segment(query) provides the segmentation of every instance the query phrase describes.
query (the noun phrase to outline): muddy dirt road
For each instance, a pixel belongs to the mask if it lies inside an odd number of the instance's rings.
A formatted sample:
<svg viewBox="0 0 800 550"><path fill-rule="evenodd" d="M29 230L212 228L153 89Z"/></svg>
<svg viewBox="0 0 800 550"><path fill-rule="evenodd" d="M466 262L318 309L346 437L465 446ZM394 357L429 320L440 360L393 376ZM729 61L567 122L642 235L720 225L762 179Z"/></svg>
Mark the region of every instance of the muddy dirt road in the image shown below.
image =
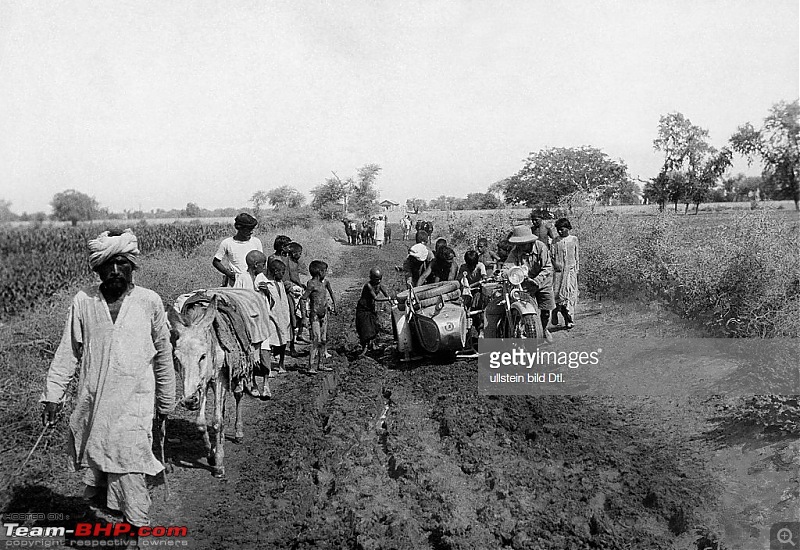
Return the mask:
<svg viewBox="0 0 800 550"><path fill-rule="evenodd" d="M355 303L370 267L381 266L390 289L398 284L392 267L402 261L407 246L399 241L381 250L370 247L343 247L330 281L339 295L340 313L329 326L332 373L310 376L294 370L272 381L273 399L267 402L245 397L245 442L226 444L226 478L214 479L208 470L200 437L186 412L178 410L169 422L170 500L158 479L153 494L153 525L187 525L194 548L517 549L614 548L769 548L769 523L790 518L798 504L796 441L769 440L756 433L738 434L736 440L708 436L723 400L699 402L678 398L478 397L476 360L400 364L392 354L390 333L380 339L390 349L359 359L354 324ZM693 330L662 311L648 306L618 306L585 301L576 329L558 339L597 334L620 335L660 330L660 335L686 335ZM63 494L79 494L74 479L51 493L63 509L80 506ZM388 311L381 316L388 330ZM301 357L290 365L305 366ZM24 497L16 505L24 510Z"/></svg>

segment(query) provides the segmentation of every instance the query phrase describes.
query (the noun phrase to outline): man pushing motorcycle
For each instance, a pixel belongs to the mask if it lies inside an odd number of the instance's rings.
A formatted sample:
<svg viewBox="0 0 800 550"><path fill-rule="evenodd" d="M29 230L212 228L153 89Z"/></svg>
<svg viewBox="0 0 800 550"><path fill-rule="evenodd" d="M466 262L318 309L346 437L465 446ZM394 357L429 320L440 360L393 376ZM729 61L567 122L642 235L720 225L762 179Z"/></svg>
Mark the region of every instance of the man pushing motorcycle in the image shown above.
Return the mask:
<svg viewBox="0 0 800 550"><path fill-rule="evenodd" d="M555 303L553 291L553 270L548 247L540 241L528 226L515 226L512 235L507 241L514 245L502 267L521 266L527 268L528 276L522 284L523 289L535 297L540 310L541 321L546 340L551 343L552 337L547 328L550 318L550 312L555 309Z"/></svg>

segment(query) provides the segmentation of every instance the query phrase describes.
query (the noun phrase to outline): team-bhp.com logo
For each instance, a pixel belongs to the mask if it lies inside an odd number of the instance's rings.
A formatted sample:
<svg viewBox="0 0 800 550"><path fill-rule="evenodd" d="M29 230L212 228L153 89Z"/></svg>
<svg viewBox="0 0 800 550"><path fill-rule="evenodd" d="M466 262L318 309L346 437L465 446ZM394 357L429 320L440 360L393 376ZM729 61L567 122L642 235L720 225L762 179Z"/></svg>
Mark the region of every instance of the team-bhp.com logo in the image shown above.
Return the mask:
<svg viewBox="0 0 800 550"><path fill-rule="evenodd" d="M139 546L162 546L166 541L170 541L169 546L181 546L188 534L187 526L147 526L137 527L125 522L119 523L101 523L79 522L75 524L74 528L68 528L61 526L35 526L31 527L23 526L18 523L8 522L3 524L4 543L6 547L38 547L51 546L42 543L59 539L66 539L66 545L83 547L90 546L111 546L112 541L138 538Z"/></svg>

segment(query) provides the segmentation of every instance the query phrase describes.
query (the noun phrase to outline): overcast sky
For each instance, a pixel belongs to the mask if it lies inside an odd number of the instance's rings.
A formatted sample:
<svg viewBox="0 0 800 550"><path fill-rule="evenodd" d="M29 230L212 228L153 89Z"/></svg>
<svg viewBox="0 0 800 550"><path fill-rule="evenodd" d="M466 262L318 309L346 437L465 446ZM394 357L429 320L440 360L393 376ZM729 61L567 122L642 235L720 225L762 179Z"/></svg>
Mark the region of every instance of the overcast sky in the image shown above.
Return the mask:
<svg viewBox="0 0 800 550"><path fill-rule="evenodd" d="M518 171L528 153L547 147L594 146L627 163L631 177L654 177L663 159L651 148L660 116L677 110L710 132L712 144L721 148L739 124L750 121L759 126L773 102L798 99L798 0L461 1L141 1L85 2L1 0L0 5L0 199L10 200L14 212L48 211L52 195L69 187L90 194L111 210L184 207L190 201L206 208L245 206L253 192L287 184L307 192L334 172L345 178L366 162L384 168L378 180L382 198L403 202L409 197L464 196ZM733 171L747 171L746 163L738 157Z"/></svg>

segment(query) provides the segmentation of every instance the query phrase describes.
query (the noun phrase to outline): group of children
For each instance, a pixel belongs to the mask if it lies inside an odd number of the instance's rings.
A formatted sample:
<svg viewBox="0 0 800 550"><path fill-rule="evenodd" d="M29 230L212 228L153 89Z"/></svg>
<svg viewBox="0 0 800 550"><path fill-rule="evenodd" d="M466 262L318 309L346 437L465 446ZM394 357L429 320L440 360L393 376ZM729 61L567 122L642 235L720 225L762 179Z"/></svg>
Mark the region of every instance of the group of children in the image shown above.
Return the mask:
<svg viewBox="0 0 800 550"><path fill-rule="evenodd" d="M235 235L222 241L212 262L213 266L225 275L223 286L250 289L262 295L269 310L269 338L261 344L261 372L255 372L250 391L252 395L267 398L272 397L267 378L285 372L285 357L288 346L290 355L296 356L296 343L311 343L307 373L312 374L332 370L324 364L329 355L327 351L327 322L329 309L335 316L336 312L335 296L327 277L328 266L323 260L313 260L309 265L310 280L304 284L300 279L300 261L303 251L303 246L284 234L276 237L274 243L274 253L268 257L264 254L262 241L252 235L258 220L243 212L234 219ZM310 341L302 338L301 334L307 320ZM273 357L276 361L276 370L271 369Z"/></svg>
<svg viewBox="0 0 800 550"><path fill-rule="evenodd" d="M313 260L309 265L310 280L305 284L300 280L302 245L282 234L275 238L273 254L266 258L261 241L251 235L258 222L251 215L244 213L235 218L236 235L222 241L212 263L225 277L222 285L250 289L262 294L269 308L269 339L261 344L261 358L263 383L254 388L254 393L269 398L268 378L273 357L277 362L276 374L284 373L287 345L291 355L296 356L295 343L311 343L307 373L332 370L325 366L328 312L336 313L336 302L330 283L327 279L328 265L322 260ZM403 265L396 268L407 273L407 282L413 286L451 280L461 281L463 299L468 303L472 301L471 287L502 266L510 250L498 242L498 254L490 249L488 239L478 238L475 249L466 252L460 265L455 260L456 254L444 238L438 239L433 250L428 249L429 233L420 229ZM530 235L547 246L552 258L552 276L548 275L548 282L552 281L555 304L552 321L557 324L556 315L562 312L566 328L572 328L577 297L578 247L576 237L569 235L571 226L566 217L557 221L554 228L546 225L536 225L536 218L531 232L540 232L542 237ZM356 308L356 328L363 354L372 349L380 328L377 303L393 301L382 285L383 273L376 267L369 272L369 281L363 286ZM301 334L307 323L310 340L304 340ZM550 239L549 232L557 235L556 239ZM476 329L480 329L480 320L476 321Z"/></svg>

